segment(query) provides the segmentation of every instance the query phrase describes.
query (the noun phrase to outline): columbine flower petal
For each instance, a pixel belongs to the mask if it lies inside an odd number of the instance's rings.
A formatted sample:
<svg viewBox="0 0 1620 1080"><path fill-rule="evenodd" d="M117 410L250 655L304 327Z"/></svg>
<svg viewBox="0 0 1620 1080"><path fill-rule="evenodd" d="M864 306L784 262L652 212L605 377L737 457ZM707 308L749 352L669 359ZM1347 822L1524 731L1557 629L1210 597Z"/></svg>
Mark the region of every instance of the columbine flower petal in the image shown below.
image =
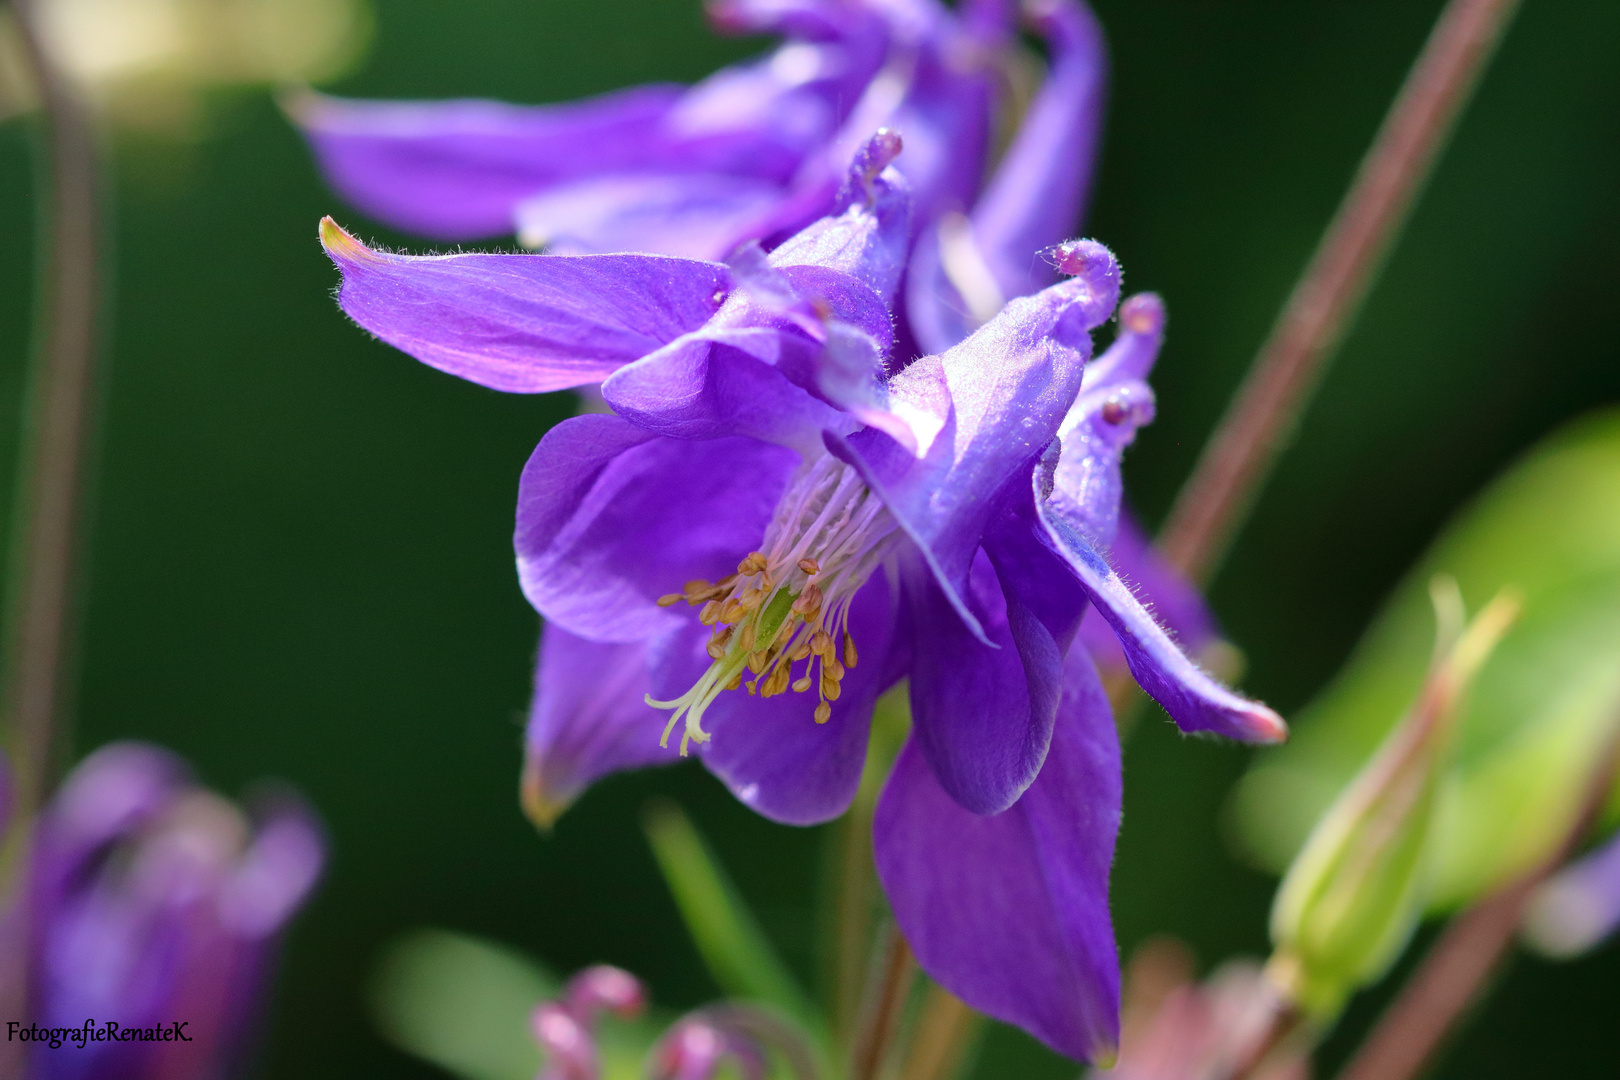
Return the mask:
<svg viewBox="0 0 1620 1080"><path fill-rule="evenodd" d="M684 620L656 602L695 578L718 579L733 568L740 552L751 551L769 522L778 494L796 462L790 450L742 438L690 441L656 438L619 417L598 414L571 418L549 431L527 463L520 481L515 541L520 579L526 596L544 617L571 632L600 641L641 641L679 628Z"/></svg>
<svg viewBox="0 0 1620 1080"><path fill-rule="evenodd" d="M1119 819L1121 791L1118 743L1107 702L1088 659L1077 650L1066 663L1062 705L1046 762L1038 779L1010 809L990 817L963 810L940 786L914 740L903 750L883 794L874 823L874 847L880 875L900 925L926 971L950 991L979 1010L1028 1030L1059 1052L1080 1059L1109 1060L1118 1042L1119 975L1107 900L1107 881Z"/></svg>
<svg viewBox="0 0 1620 1080"><path fill-rule="evenodd" d="M1084 206L1101 133L1107 70L1106 52L1101 30L1089 9L1071 0L1043 0L1030 6L1031 17L1053 51L1051 70L991 181L966 215L947 211L919 238L909 270L906 311L912 331L925 352L943 352L999 311L1008 298L1032 294L1056 279L1050 264L1030 256L1071 236Z"/></svg>
<svg viewBox="0 0 1620 1080"><path fill-rule="evenodd" d="M535 693L528 721L520 800L529 819L547 829L593 781L615 772L667 763L670 755L656 743L660 720L644 703L648 688L649 642L604 643L581 638L556 625L547 625L542 633L535 677Z"/></svg>
<svg viewBox="0 0 1620 1080"><path fill-rule="evenodd" d="M569 257L511 254L403 256L376 251L360 243L327 218L321 223L321 242L344 275L338 298L345 312L379 338L433 367L497 390L524 393L557 390L599 381L624 365L703 325L720 307L729 289L729 274L724 265L664 256L608 255Z"/></svg>
<svg viewBox="0 0 1620 1080"><path fill-rule="evenodd" d="M512 231L514 205L551 184L641 161L684 89L673 85L648 85L568 105L529 107L477 100L434 102L367 102L307 93L288 99L288 111L308 136L327 180L351 203L375 218L438 240L457 241L496 236Z"/></svg>
<svg viewBox="0 0 1620 1080"><path fill-rule="evenodd" d="M1105 559L1083 535L1078 524L1066 516L1063 504L1044 498L1042 477L1037 476L1037 506L1054 549L1064 556L1096 608L1120 640L1131 673L1143 690L1160 703L1183 731L1206 731L1250 742L1275 743L1287 738L1287 726L1270 708L1237 695L1203 672L1182 652Z"/></svg>

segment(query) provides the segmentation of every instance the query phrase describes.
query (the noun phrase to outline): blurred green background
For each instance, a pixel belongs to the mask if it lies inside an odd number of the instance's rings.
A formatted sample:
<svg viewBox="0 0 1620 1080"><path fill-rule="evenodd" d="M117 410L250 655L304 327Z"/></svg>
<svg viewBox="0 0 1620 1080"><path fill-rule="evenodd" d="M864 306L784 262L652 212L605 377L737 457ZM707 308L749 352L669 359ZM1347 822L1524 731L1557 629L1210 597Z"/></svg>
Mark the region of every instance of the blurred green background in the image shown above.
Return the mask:
<svg viewBox="0 0 1620 1080"><path fill-rule="evenodd" d="M322 213L381 243L426 248L367 220L324 190L302 145L264 92L216 92L194 140L114 139L115 283L81 666L77 752L123 736L151 739L187 755L208 783L233 794L261 776L291 780L319 807L331 834L330 873L289 940L264 1071L271 1078L438 1076L380 1042L364 1014L363 985L384 942L424 922L511 941L563 970L602 959L642 973L663 1005L694 1006L714 994L642 840L637 814L655 792L679 799L707 833L789 961L811 979L822 834L763 823L692 765L615 779L594 790L544 839L517 812L515 779L537 622L516 588L509 540L516 476L538 436L573 408L569 396L503 397L421 367L349 325L330 298L337 277L315 240ZM1289 714L1330 677L1382 597L1450 513L1525 447L1569 417L1620 397L1615 297L1620 271L1620 6L1609 0L1528 0L1303 429L1212 593L1220 618L1251 661L1245 688ZM1098 0L1116 61L1107 145L1089 233L1119 253L1131 288L1161 291L1171 310L1169 342L1156 377L1161 412L1127 463L1133 503L1156 523L1301 266L1440 4L1432 0ZM490 96L530 102L560 100L650 79L693 80L761 45L711 36L693 0L377 0L371 51L334 91L376 97ZM1122 951L1159 930L1183 936L1208 966L1237 951L1261 954L1272 882L1226 857L1219 811L1249 752L1177 736L1161 716L1139 727L1126 754L1127 806L1112 895ZM1620 945L1559 968L1520 958L1447 1059L1440 1076L1616 1075L1620 1044L1610 1036ZM30 306L33 188L27 123L12 119L0 133L0 412L17 416ZM978 1077L1066 1077L1077 1071L1014 1032L997 1029L979 1057ZM1353 1007L1323 1058L1332 1064L1376 1013L1377 993ZM0 447L11 475L11 425Z"/></svg>

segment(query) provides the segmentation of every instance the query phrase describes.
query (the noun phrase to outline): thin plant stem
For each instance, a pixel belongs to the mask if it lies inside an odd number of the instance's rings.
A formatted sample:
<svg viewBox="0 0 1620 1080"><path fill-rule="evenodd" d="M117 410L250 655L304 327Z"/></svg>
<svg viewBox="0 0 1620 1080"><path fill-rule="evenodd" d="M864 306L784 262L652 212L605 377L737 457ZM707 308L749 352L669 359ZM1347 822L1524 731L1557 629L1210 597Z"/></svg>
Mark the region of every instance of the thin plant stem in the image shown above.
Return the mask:
<svg viewBox="0 0 1620 1080"><path fill-rule="evenodd" d="M4 681L0 710L14 781L14 804L5 846L5 932L10 938L0 960L0 1013L26 1017L28 973L26 882L28 828L45 792L69 697L68 671L72 657L84 478L95 409L96 332L99 314L100 228L98 149L88 102L56 63L38 35L33 3L16 0L13 7L43 112L46 150L41 170L46 213L39 226L40 251L29 411L22 445L0 677ZM0 1076L20 1076L24 1063L16 1052L0 1052Z"/></svg>
<svg viewBox="0 0 1620 1080"><path fill-rule="evenodd" d="M1291 440L1301 412L1366 293L1519 0L1449 0L1390 109L1339 208L1263 346L1174 503L1158 541L1167 558L1196 582L1209 581L1282 451Z"/></svg>
<svg viewBox="0 0 1620 1080"><path fill-rule="evenodd" d="M1616 717L1616 732L1589 776L1578 814L1555 854L1527 873L1469 908L1449 924L1340 1075L1338 1080L1409 1080L1420 1073L1457 1023L1479 997L1508 954L1532 893L1575 851L1600 814L1620 772L1620 717Z"/></svg>
<svg viewBox="0 0 1620 1080"><path fill-rule="evenodd" d="M876 887L871 839L872 807L870 800L859 796L838 826L837 877L832 963L833 1027L838 1046L849 1047L853 1039L861 1004L862 980L870 957Z"/></svg>
<svg viewBox="0 0 1620 1080"><path fill-rule="evenodd" d="M984 1023L984 1017L944 988L930 984L920 1012L900 1074L900 1080L953 1080L961 1071L964 1060Z"/></svg>
<svg viewBox="0 0 1620 1080"><path fill-rule="evenodd" d="M862 1005L861 1018L851 1057L849 1080L877 1080L895 1039L916 972L914 956L900 929L891 922L884 932L872 977L867 982L868 993Z"/></svg>

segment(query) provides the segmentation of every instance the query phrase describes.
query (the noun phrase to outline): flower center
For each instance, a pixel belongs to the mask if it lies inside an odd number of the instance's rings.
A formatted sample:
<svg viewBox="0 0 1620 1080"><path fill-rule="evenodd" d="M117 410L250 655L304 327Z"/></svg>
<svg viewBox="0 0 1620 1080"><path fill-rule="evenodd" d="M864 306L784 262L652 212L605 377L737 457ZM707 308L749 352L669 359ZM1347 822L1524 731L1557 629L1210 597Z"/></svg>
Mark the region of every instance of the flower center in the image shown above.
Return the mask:
<svg viewBox="0 0 1620 1080"><path fill-rule="evenodd" d="M683 600L700 608L699 621L713 629L706 649L713 662L688 693L670 702L646 699L649 705L674 711L660 741L665 746L677 721L686 720L680 750L685 756L690 741L705 742L710 738L701 725L703 713L722 691L739 688L749 673L748 693L767 697L816 688L819 700L813 715L817 723L827 723L847 669L857 666L858 652L848 628L849 607L855 594L885 557L898 528L892 517L853 469L827 454L802 467L787 488L768 527L761 550L748 554L733 574L714 583L702 579L687 582L683 591L662 596L658 605L668 607Z"/></svg>

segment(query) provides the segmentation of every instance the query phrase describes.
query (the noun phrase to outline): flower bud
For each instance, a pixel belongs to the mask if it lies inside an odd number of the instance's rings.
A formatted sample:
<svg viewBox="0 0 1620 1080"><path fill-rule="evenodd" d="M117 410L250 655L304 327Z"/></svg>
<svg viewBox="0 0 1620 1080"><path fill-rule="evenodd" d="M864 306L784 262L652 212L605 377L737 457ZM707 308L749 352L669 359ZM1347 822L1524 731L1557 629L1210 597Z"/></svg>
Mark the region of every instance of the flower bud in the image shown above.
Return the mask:
<svg viewBox="0 0 1620 1080"><path fill-rule="evenodd" d="M1442 777L1450 758L1452 736L1464 693L1519 612L1518 599L1501 593L1465 628L1461 597L1453 580L1437 577L1430 585L1439 625L1434 660L1416 703L1318 823L1278 889L1270 927L1276 950L1267 973L1304 1011L1326 1020L1336 1015L1351 992L1381 976L1415 929L1427 898L1429 839Z"/></svg>

